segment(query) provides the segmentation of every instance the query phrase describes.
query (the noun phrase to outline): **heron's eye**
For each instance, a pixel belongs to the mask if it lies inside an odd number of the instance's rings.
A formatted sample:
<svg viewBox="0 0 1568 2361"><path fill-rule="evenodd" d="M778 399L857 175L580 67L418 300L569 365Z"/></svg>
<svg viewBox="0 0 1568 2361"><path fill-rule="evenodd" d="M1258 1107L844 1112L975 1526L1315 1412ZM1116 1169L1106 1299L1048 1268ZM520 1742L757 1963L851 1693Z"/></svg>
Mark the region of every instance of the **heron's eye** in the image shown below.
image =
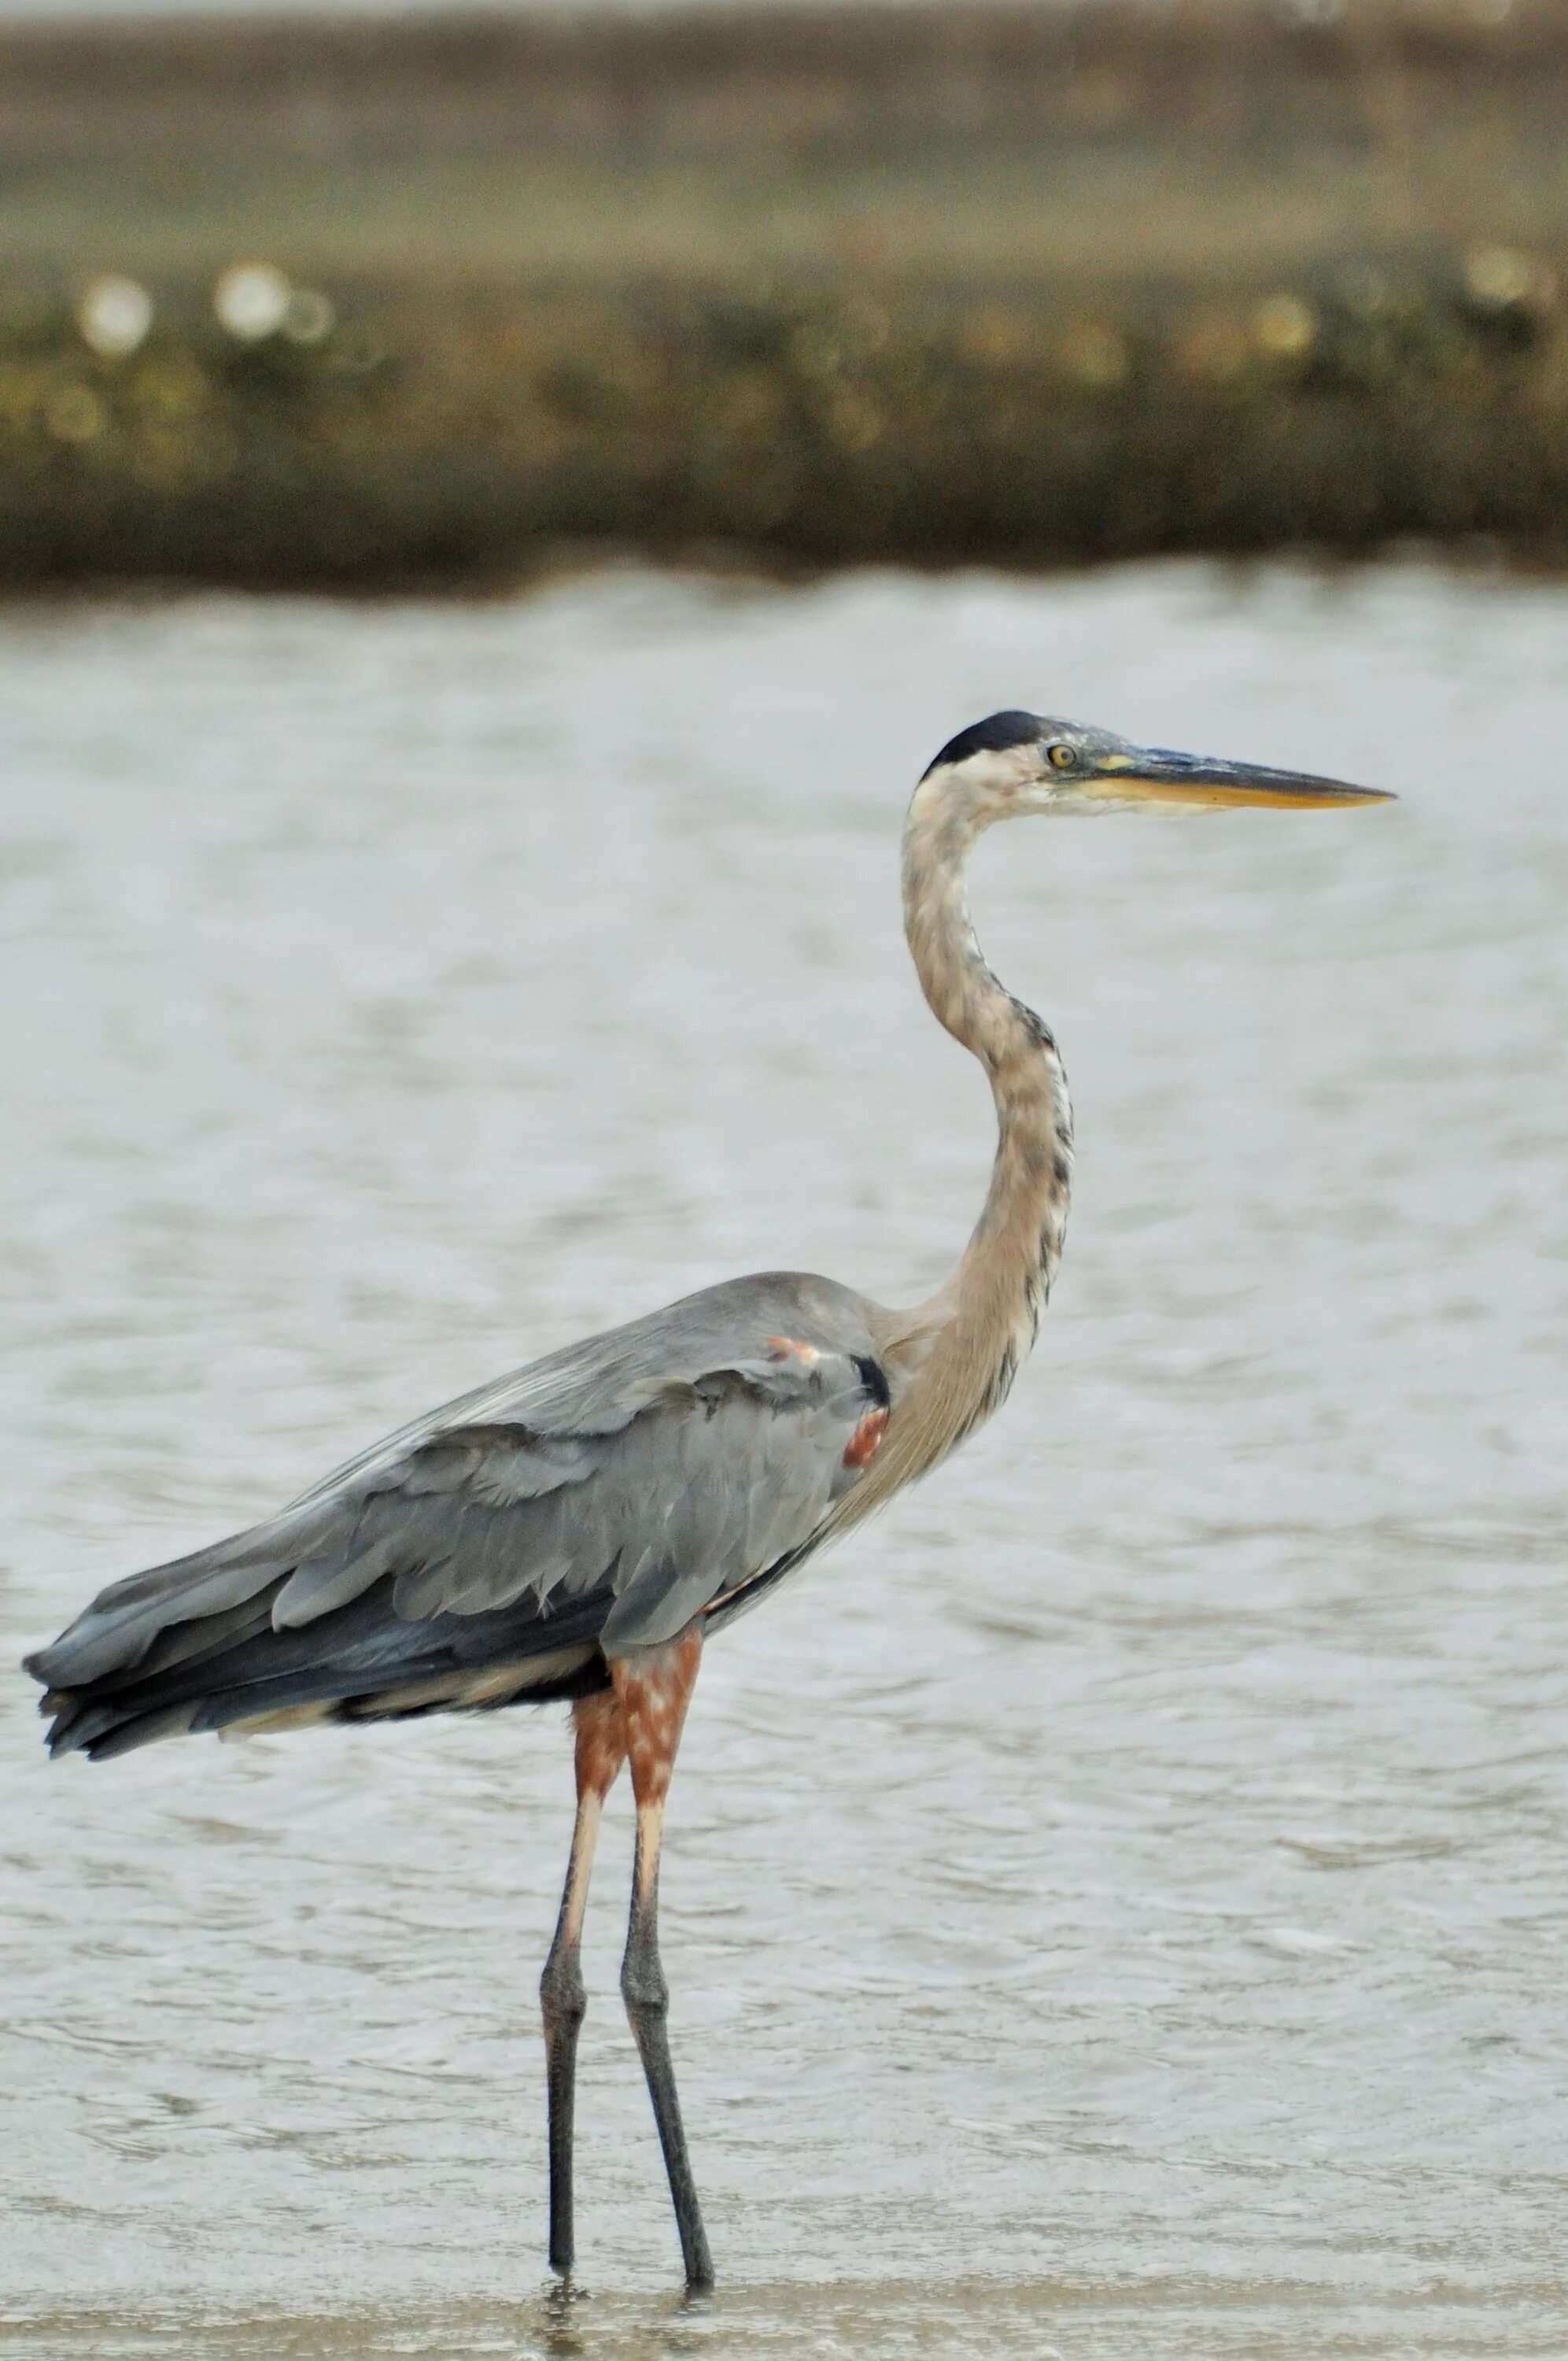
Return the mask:
<svg viewBox="0 0 1568 2361"><path fill-rule="evenodd" d="M1059 770L1065 770L1074 766L1078 759L1076 750L1066 743L1058 742L1049 746L1047 757L1052 766Z"/></svg>

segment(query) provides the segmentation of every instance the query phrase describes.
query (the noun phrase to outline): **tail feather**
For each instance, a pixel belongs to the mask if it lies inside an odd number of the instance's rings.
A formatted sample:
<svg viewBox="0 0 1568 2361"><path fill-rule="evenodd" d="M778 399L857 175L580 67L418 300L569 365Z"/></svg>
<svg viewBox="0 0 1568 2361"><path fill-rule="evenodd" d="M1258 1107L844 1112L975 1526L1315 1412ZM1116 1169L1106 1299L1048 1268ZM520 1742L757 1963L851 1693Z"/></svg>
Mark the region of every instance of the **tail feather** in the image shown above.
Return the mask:
<svg viewBox="0 0 1568 2361"><path fill-rule="evenodd" d="M46 1741L54 1755L79 1750L100 1761L169 1735L218 1730L285 1715L333 1719L379 1718L436 1709L466 1709L590 1692L606 1678L596 1639L606 1610L603 1597L572 1602L557 1614L544 1615L532 1599L479 1615L444 1614L411 1621L397 1617L389 1576L358 1598L302 1629L274 1629L271 1607L285 1577L278 1576L261 1594L214 1616L169 1626L134 1661L84 1680L69 1677L75 1662L64 1642L28 1661L36 1675L64 1655L68 1678L52 1680L42 1706L55 1717Z"/></svg>
<svg viewBox="0 0 1568 2361"><path fill-rule="evenodd" d="M78 1686L141 1664L157 1642L180 1628L204 1624L268 1596L269 1607L281 1578L308 1551L313 1535L309 1520L296 1512L230 1537L197 1553L137 1573L104 1588L54 1642L27 1658L24 1668L49 1687Z"/></svg>
<svg viewBox="0 0 1568 2361"><path fill-rule="evenodd" d="M182 1735L192 1727L193 1706L176 1706L159 1712L112 1722L90 1743L80 1741L93 1761L108 1760L161 1739Z"/></svg>

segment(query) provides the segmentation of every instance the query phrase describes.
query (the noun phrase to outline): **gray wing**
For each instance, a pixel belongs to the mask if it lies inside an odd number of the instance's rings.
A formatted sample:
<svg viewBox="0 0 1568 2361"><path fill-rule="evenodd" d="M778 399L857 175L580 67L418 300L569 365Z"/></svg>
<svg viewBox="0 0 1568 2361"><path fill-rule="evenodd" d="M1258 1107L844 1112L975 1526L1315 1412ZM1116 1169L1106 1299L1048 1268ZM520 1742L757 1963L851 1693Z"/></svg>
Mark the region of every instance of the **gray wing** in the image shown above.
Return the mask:
<svg viewBox="0 0 1568 2361"><path fill-rule="evenodd" d="M579 1693L602 1680L605 1654L658 1643L781 1561L798 1559L872 1448L890 1399L860 1297L822 1279L772 1273L727 1284L554 1355L434 1412L356 1459L268 1523L108 1587L28 1669L49 1688L53 1748L110 1754L158 1736L269 1718L354 1717Z"/></svg>

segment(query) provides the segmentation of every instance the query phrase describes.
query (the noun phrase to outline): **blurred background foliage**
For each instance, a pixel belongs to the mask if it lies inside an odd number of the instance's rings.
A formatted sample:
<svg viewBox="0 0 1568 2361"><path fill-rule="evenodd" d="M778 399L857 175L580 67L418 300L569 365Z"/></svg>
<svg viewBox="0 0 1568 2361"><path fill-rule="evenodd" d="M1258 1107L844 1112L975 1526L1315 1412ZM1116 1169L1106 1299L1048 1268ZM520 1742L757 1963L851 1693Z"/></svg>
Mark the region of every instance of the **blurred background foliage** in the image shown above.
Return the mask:
<svg viewBox="0 0 1568 2361"><path fill-rule="evenodd" d="M1328 0L1273 10L1239 0L1085 0L1008 8L939 5L612 16L88 23L0 27L0 567L13 582L106 575L343 584L510 571L579 539L684 548L735 542L782 559L1055 560L1162 550L1375 545L1409 533L1553 550L1568 534L1568 14L1552 0Z"/></svg>

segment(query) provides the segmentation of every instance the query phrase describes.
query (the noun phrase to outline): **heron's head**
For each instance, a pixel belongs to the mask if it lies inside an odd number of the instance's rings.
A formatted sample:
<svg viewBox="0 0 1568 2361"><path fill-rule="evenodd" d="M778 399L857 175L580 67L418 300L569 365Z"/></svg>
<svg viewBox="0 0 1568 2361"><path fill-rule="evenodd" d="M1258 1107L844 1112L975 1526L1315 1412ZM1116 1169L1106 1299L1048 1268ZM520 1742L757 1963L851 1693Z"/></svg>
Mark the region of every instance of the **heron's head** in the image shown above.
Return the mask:
<svg viewBox="0 0 1568 2361"><path fill-rule="evenodd" d="M1335 808L1391 799L1384 793L1315 775L1245 763L1136 745L1109 731L1018 709L995 714L962 731L944 746L926 773L916 796L938 791L949 807L959 807L972 826L1042 812L1098 812L1139 808L1191 811L1245 807Z"/></svg>

